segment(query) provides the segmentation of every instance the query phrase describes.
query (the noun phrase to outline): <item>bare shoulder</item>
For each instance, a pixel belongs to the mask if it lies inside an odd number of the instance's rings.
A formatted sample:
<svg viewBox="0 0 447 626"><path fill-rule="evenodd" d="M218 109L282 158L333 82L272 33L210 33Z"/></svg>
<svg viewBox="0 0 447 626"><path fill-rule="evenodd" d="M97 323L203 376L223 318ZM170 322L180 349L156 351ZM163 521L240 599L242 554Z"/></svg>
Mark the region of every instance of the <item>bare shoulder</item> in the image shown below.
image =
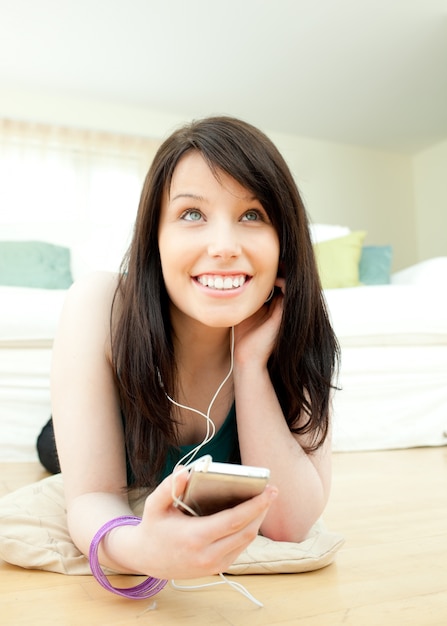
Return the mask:
<svg viewBox="0 0 447 626"><path fill-rule="evenodd" d="M78 299L78 297L82 299L97 298L101 299L107 297L113 297L118 284L119 275L115 273L103 271L98 271L86 275L80 278L73 283L68 292L70 298Z"/></svg>
<svg viewBox="0 0 447 626"><path fill-rule="evenodd" d="M65 341L70 337L88 337L95 345L99 342L109 344L111 313L119 278L118 274L107 272L96 272L78 279L68 290L61 317L56 339L63 337Z"/></svg>
<svg viewBox="0 0 447 626"><path fill-rule="evenodd" d="M89 311L89 315L100 314L106 312L110 315L111 306L114 299L118 284L119 274L108 272L94 272L75 281L68 291L66 302L66 308L92 307Z"/></svg>

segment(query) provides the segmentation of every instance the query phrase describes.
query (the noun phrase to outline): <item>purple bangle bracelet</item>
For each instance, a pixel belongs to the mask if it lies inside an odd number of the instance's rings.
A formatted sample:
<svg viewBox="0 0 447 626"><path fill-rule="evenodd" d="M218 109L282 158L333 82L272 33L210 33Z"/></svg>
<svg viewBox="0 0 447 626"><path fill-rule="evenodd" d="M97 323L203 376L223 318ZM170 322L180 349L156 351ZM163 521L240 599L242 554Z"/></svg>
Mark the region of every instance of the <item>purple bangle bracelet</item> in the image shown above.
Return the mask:
<svg viewBox="0 0 447 626"><path fill-rule="evenodd" d="M100 543L104 536L113 529L125 525L137 525L141 522L141 518L133 516L122 516L109 521L100 528L93 538L90 546L89 557L90 567L93 575L102 587L116 594L126 598L135 599L146 599L155 595L163 589L168 581L164 579L160 579L149 577L141 583L133 587L125 588L117 588L112 586L102 570L98 560L98 551Z"/></svg>

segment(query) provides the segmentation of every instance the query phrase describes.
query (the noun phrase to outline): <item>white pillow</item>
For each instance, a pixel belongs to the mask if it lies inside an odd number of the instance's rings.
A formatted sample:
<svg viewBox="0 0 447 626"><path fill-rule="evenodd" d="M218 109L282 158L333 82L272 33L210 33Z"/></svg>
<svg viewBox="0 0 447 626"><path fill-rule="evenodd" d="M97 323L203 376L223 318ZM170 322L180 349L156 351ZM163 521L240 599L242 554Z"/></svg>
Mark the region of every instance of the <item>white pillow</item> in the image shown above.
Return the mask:
<svg viewBox="0 0 447 626"><path fill-rule="evenodd" d="M329 240L334 239L348 235L351 231L349 227L345 226L338 225L320 224L316 224L310 223L309 228L312 243L318 243Z"/></svg>
<svg viewBox="0 0 447 626"><path fill-rule="evenodd" d="M392 274L391 279L391 283L397 285L413 284L414 285L442 287L447 285L447 257L438 257L424 261Z"/></svg>

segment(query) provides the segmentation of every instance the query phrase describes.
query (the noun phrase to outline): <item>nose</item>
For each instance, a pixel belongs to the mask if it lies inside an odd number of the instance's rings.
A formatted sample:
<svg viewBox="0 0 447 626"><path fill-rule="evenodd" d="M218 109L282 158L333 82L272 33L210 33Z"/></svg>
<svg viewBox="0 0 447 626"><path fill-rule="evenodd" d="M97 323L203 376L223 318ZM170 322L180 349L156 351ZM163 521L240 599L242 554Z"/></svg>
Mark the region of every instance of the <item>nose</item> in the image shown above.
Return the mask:
<svg viewBox="0 0 447 626"><path fill-rule="evenodd" d="M210 230L210 237L208 247L208 254L212 257L219 257L223 259L228 259L239 256L241 253L241 247L237 233L237 228L230 224L219 221Z"/></svg>

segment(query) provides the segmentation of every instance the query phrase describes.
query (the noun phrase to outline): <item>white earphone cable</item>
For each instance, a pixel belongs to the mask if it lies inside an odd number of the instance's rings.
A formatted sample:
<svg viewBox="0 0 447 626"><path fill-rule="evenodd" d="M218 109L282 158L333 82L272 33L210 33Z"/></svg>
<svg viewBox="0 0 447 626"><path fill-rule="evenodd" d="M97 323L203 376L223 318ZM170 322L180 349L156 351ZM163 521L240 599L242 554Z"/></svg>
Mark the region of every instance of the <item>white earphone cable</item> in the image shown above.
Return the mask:
<svg viewBox="0 0 447 626"><path fill-rule="evenodd" d="M214 437L215 433L215 425L210 416L212 408L220 392L232 374L234 363L234 327L231 328L230 351L230 369L213 396L208 407L206 414L194 408L178 403L167 394L165 395L171 403L180 408L194 412L205 418L207 425L207 429L205 437L202 442L178 461L173 471L181 464L185 464L188 465L196 456L202 447Z"/></svg>
<svg viewBox="0 0 447 626"><path fill-rule="evenodd" d="M191 411L204 417L206 421L207 427L205 436L202 442L180 459L176 464L173 471L172 490L172 498L175 506L182 508L195 517L199 515L196 512L184 503L176 493L176 475L189 471L193 461L201 449L214 437L216 430L215 425L211 417L211 410L220 392L232 374L234 365L234 327L231 328L230 349L230 369L213 396L208 407L206 414L199 410L177 402L167 394L165 395L172 404L182 409ZM222 584L227 584L236 591L242 594L259 607L264 605L250 594L246 588L239 583L228 580L223 573L219 573L221 581L199 585L187 586L179 585L173 580L171 580L172 587L178 590L184 591L201 589ZM179 465L185 465L177 474L176 471Z"/></svg>

